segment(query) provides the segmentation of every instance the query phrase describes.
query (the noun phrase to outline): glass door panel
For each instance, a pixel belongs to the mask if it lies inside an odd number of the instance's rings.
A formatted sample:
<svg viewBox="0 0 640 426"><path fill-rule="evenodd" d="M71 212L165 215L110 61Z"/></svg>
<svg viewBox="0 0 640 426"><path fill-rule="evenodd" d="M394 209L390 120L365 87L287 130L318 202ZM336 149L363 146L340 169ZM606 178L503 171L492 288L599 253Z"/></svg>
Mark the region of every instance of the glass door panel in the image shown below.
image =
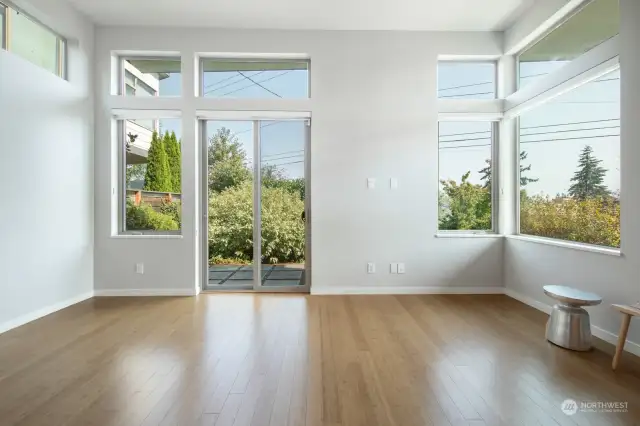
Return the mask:
<svg viewBox="0 0 640 426"><path fill-rule="evenodd" d="M207 194L206 205L207 243L205 249L208 255L206 289L211 290L254 289L254 259L256 248L253 243L254 239L255 210L254 205L254 166L253 161L255 149L254 136L255 121L207 121L205 127L206 153L203 151L207 188L202 194Z"/></svg>
<svg viewBox="0 0 640 426"><path fill-rule="evenodd" d="M306 232L306 161L307 129L308 125L306 120L286 120L282 121L259 121L259 159L260 175L259 200L260 204L261 284L263 290L289 289L300 290L306 285L305 258Z"/></svg>

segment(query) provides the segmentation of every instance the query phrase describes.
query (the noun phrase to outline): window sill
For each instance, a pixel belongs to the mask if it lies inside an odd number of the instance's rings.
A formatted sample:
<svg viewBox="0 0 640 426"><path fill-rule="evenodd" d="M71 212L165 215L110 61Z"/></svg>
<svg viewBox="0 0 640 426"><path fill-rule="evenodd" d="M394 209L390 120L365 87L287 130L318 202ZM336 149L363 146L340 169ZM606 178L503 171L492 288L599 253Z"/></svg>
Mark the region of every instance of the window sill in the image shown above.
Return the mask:
<svg viewBox="0 0 640 426"><path fill-rule="evenodd" d="M435 236L437 238L502 238L505 236L501 234L491 233L458 233L452 232L450 233L436 233Z"/></svg>
<svg viewBox="0 0 640 426"><path fill-rule="evenodd" d="M516 240L524 241L539 244L549 245L559 247L589 252L598 253L606 255L619 257L622 256L621 250L619 249L591 245L560 240L547 238L523 235L507 235L506 238Z"/></svg>
<svg viewBox="0 0 640 426"><path fill-rule="evenodd" d="M183 239L183 235L159 234L118 234L116 235L111 235L111 238L116 239Z"/></svg>

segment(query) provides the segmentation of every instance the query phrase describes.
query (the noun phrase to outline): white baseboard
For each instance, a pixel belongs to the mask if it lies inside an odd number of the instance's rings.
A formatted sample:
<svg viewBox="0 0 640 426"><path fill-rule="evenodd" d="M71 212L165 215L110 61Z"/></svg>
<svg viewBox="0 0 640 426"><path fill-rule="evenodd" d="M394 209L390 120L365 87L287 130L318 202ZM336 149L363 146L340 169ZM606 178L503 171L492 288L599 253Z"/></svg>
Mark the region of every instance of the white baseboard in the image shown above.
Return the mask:
<svg viewBox="0 0 640 426"><path fill-rule="evenodd" d="M419 287L411 286L389 287L362 286L346 287L317 287L311 286L311 295L344 295L351 294L355 295L359 294L366 295L383 295L438 294L504 294L504 287Z"/></svg>
<svg viewBox="0 0 640 426"><path fill-rule="evenodd" d="M95 290L94 294L97 297L123 297L146 296L193 296L197 295L196 288L192 289L103 289Z"/></svg>
<svg viewBox="0 0 640 426"><path fill-rule="evenodd" d="M505 294L510 297L520 301L549 315L553 306L548 305L510 289L505 289ZM592 335L614 345L617 345L618 335L591 324L591 329ZM640 357L640 345L627 339L624 350Z"/></svg>
<svg viewBox="0 0 640 426"><path fill-rule="evenodd" d="M0 334L28 323L53 313L93 297L95 292L88 292L77 296L32 312L21 316L12 320L0 324Z"/></svg>

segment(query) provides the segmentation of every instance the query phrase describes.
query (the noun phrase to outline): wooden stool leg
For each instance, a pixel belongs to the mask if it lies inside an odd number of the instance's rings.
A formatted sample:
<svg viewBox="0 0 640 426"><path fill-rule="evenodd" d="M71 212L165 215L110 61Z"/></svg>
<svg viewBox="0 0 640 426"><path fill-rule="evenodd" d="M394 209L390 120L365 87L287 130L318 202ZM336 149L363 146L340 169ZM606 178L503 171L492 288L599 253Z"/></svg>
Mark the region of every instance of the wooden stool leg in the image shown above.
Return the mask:
<svg viewBox="0 0 640 426"><path fill-rule="evenodd" d="M618 340L615 353L612 364L612 368L614 371L617 367L625 344L628 331L631 319L631 315L623 314L623 317L620 329L619 334Z"/></svg>

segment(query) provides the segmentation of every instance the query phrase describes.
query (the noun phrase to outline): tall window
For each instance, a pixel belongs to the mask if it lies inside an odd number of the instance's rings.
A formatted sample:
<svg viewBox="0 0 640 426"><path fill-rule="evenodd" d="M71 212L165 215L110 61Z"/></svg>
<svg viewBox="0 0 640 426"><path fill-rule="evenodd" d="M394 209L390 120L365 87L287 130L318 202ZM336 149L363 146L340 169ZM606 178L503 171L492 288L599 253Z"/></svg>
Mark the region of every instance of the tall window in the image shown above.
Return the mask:
<svg viewBox="0 0 640 426"><path fill-rule="evenodd" d="M555 70L619 33L619 25L620 17L619 0L592 0L571 17L540 40L520 54L518 58L519 76L519 87L522 87Z"/></svg>
<svg viewBox="0 0 640 426"><path fill-rule="evenodd" d="M492 99L496 98L496 62L471 62L449 61L438 61L438 98L445 99Z"/></svg>
<svg viewBox="0 0 640 426"><path fill-rule="evenodd" d="M494 230L493 221L492 155L494 132L494 122L439 122L439 211L438 218L440 231L480 231L485 232Z"/></svg>
<svg viewBox="0 0 640 426"><path fill-rule="evenodd" d="M620 247L620 71L614 71L547 102L540 106L521 115L519 121L520 133L520 233L583 243L614 247Z"/></svg>
<svg viewBox="0 0 640 426"><path fill-rule="evenodd" d="M66 78L66 40L52 31L48 28L22 12L4 5L0 3L0 47L1 47L62 78Z"/></svg>
<svg viewBox="0 0 640 426"><path fill-rule="evenodd" d="M149 97L150 96L180 96L182 91L181 66L180 58L128 58L122 60L123 74L121 94L127 96Z"/></svg>
<svg viewBox="0 0 640 426"><path fill-rule="evenodd" d="M166 234L179 233L181 226L182 195L181 162L181 119L157 119L152 121L159 124L156 129L148 129L138 123L139 120L122 120L118 122L121 157L121 188L120 201L121 209L120 232L127 234Z"/></svg>
<svg viewBox="0 0 640 426"><path fill-rule="evenodd" d="M201 95L205 97L230 98L309 98L309 60L281 60L272 59L268 60L208 59L203 59L201 63L202 71L202 82Z"/></svg>

